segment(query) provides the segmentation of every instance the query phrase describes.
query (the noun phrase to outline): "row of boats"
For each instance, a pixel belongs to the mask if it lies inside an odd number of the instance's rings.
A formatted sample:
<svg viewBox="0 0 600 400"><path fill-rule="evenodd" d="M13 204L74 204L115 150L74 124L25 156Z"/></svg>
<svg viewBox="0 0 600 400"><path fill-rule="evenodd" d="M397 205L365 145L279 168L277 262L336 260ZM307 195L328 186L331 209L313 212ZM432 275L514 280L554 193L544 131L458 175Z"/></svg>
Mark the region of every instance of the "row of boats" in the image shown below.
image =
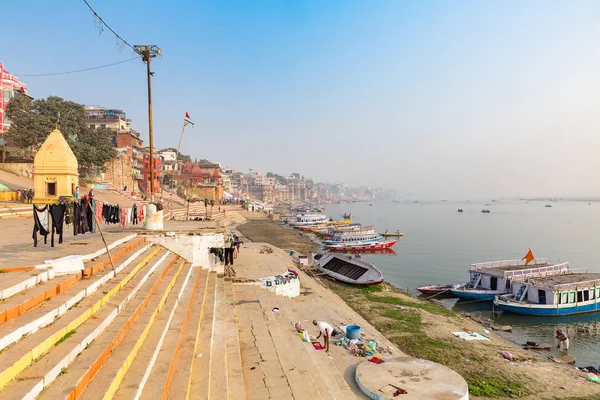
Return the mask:
<svg viewBox="0 0 600 400"><path fill-rule="evenodd" d="M332 279L342 282L357 285L375 285L384 282L384 277L380 270L372 264L362 259L361 253L395 254L390 248L396 244L397 240L386 238L403 236L402 232L389 233L388 231L379 234L373 226L366 226L352 222L352 215L347 213L343 215L344 220L336 221L320 213L303 212L299 214L284 216L284 220L290 226L300 230L312 233L320 239L323 245L330 253L316 253L312 255L313 262L319 271Z"/></svg>
<svg viewBox="0 0 600 400"><path fill-rule="evenodd" d="M552 264L545 258L535 258L531 255L520 260L505 260L471 264L469 269L470 281L461 284L428 286L417 288L421 293L432 295L450 293L465 300L493 301L494 305L504 311L518 314L542 316L561 316L600 311L600 274L586 271L571 269L568 262Z"/></svg>
<svg viewBox="0 0 600 400"><path fill-rule="evenodd" d="M300 230L311 232L322 238L323 245L328 249L334 251L369 251L389 249L396 244L397 240L386 238L393 236L402 236L403 234L399 232L393 234L386 232L382 234L378 233L373 226L363 226L358 223L353 223L351 219L346 218L341 221L336 221L332 218L320 213L303 213L297 215L285 216L284 219L290 226Z"/></svg>

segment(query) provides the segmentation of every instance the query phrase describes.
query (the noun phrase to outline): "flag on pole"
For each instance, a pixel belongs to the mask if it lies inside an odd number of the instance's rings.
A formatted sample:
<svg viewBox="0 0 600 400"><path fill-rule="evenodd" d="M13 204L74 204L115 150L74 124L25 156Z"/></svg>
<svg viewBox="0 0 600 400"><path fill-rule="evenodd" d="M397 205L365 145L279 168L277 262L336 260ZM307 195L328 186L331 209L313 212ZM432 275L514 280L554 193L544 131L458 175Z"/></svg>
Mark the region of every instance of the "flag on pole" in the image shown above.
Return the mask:
<svg viewBox="0 0 600 400"><path fill-rule="evenodd" d="M528 265L531 261L533 261L535 258L531 250L530 248L528 252L522 259L526 260L526 264L524 265Z"/></svg>
<svg viewBox="0 0 600 400"><path fill-rule="evenodd" d="M191 119L188 112L186 112L185 117L187 119Z"/></svg>

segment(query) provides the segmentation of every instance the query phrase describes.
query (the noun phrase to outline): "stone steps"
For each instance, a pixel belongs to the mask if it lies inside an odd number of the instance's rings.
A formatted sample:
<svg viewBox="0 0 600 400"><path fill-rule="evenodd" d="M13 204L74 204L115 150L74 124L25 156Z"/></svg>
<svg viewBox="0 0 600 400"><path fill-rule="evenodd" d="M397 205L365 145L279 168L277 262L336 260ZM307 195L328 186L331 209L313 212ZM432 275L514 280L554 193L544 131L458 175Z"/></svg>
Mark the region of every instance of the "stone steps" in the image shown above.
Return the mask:
<svg viewBox="0 0 600 400"><path fill-rule="evenodd" d="M120 343L112 348L110 355L100 370L87 386L80 397L82 399L112 398L118 390L122 382L146 341L157 320L158 315L166 310L175 303L177 294L181 289L186 281L185 277L190 269L190 265L184 261L176 262L174 274L161 282L158 288L152 296L144 309L139 313L139 317L134 321L128 321L129 329Z"/></svg>
<svg viewBox="0 0 600 400"><path fill-rule="evenodd" d="M225 305L226 337L228 376L227 375L229 399L237 399L241 400L246 399L246 395L242 365L238 328L238 317L236 313L235 301L233 289L233 284L229 281L224 280L225 294Z"/></svg>
<svg viewBox="0 0 600 400"><path fill-rule="evenodd" d="M130 291L128 286L151 260L165 250L149 248L135 258L131 264L124 268L116 279L109 280L102 288L82 299L71 297L72 293L68 291L45 303L35 311L0 326L0 331L6 343L16 338L16 343L9 347L3 349L0 367L0 388L3 387L35 361L41 357L83 325L87 320L97 321L98 312L123 290ZM33 328L37 328L25 337L20 338L21 333ZM55 314L60 309L61 313Z"/></svg>
<svg viewBox="0 0 600 400"><path fill-rule="evenodd" d="M89 358L89 346L98 344L103 339L98 339L113 322L122 320L132 313L143 300L151 285L144 285L148 282L156 281L161 272L168 268L167 263L170 254L166 251L162 256L152 261L152 266L138 274L128 282L127 289L121 291L101 308L96 314L81 325L73 334L51 349L49 353L43 356L20 374L0 392L0 397L4 399L20 398L25 397L33 398L50 385L63 373L70 370L73 361ZM177 260L177 256L171 256L172 260Z"/></svg>
<svg viewBox="0 0 600 400"><path fill-rule="evenodd" d="M213 329L215 313L215 301L217 294L217 272L209 273L204 297L202 310L194 341L193 357L191 365L187 393L187 398L195 400L204 400L209 399L211 358L212 349Z"/></svg>
<svg viewBox="0 0 600 400"><path fill-rule="evenodd" d="M290 322L294 320L292 300L286 299L253 285L234 285L234 291L237 302L238 315L244 315L247 320L242 322L243 329L240 338L244 362L243 369L248 397L250 399L266 398L277 399L314 399L318 398L339 399L357 398L335 365L333 361L323 350L316 352L311 343L303 342ZM279 312L272 312L273 307L279 307Z"/></svg>
<svg viewBox="0 0 600 400"><path fill-rule="evenodd" d="M154 327L138 354L115 395L116 399L152 399L168 393L171 386L183 338L189 329L189 315L199 292L203 293L208 271L198 268L189 268L182 287L176 297L169 298L163 312L159 314ZM175 392L181 393L181 386L174 386ZM191 360L187 360L187 365L182 365L189 370Z"/></svg>
<svg viewBox="0 0 600 400"><path fill-rule="evenodd" d="M54 322L69 310L74 305L106 288L123 279L124 275L138 266L142 267L147 263L159 252L160 248L147 245L133 254L121 264L116 266L117 276L115 280L112 269L104 274L98 274L86 279L81 279L80 276L74 275L66 281L57 285L59 289L52 293L44 292L11 309L17 308L23 314L14 316L11 320L0 325L0 350L4 349L9 345L18 341L24 336L34 333L41 328ZM30 303L32 307L27 307Z"/></svg>

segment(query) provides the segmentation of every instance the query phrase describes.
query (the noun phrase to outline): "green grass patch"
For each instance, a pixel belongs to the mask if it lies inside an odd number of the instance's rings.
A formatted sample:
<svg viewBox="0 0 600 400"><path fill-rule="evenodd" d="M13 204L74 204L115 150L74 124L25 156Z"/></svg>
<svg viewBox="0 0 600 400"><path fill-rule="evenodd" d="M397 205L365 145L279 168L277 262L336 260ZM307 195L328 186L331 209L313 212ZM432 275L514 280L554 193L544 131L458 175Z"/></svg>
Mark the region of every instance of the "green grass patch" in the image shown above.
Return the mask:
<svg viewBox="0 0 600 400"><path fill-rule="evenodd" d="M528 396L530 393L518 382L496 378L488 379L484 380L472 379L467 378L470 394L481 397L507 397L514 398Z"/></svg>
<svg viewBox="0 0 600 400"><path fill-rule="evenodd" d="M392 296L379 296L370 294L366 294L366 296L369 301L382 303L396 305L400 305L408 307L418 308L428 312L432 314L446 316L455 316L457 314L443 307L433 303L422 301L415 301L415 302L403 300L401 298Z"/></svg>
<svg viewBox="0 0 600 400"><path fill-rule="evenodd" d="M76 333L76 330L72 330L68 332L55 344L55 346L58 345L66 340L74 334Z"/></svg>

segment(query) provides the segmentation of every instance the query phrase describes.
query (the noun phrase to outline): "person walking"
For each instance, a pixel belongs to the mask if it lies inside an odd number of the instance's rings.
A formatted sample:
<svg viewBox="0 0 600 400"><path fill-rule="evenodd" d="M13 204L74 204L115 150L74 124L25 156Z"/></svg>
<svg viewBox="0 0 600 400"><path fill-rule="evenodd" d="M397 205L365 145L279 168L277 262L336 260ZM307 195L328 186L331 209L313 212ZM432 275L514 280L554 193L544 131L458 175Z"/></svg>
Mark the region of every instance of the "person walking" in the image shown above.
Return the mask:
<svg viewBox="0 0 600 400"><path fill-rule="evenodd" d="M556 332L556 337L559 341L557 348L561 350L562 351L568 351L569 347L569 339L566 334L559 329Z"/></svg>
<svg viewBox="0 0 600 400"><path fill-rule="evenodd" d="M31 204L34 196L34 194L32 190L29 190L27 194L28 203Z"/></svg>

